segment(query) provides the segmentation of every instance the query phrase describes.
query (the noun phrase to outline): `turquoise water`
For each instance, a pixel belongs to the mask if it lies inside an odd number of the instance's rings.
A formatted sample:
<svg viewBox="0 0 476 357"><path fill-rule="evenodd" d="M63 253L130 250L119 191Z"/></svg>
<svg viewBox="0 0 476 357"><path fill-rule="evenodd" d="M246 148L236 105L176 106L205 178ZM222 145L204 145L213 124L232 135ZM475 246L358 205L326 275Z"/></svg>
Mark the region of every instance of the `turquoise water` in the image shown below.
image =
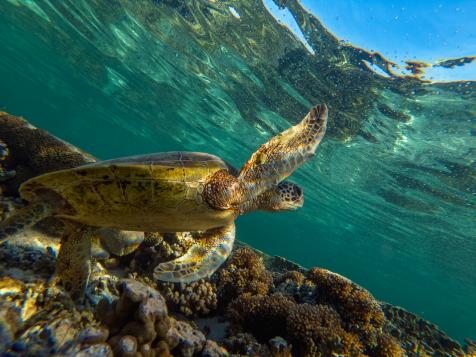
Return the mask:
<svg viewBox="0 0 476 357"><path fill-rule="evenodd" d="M319 22L290 0L289 5L314 54L268 13L260 1L120 1L79 0L63 1L4 0L0 2L0 109L28 118L33 123L103 159L149 152L177 150L205 151L216 154L239 167L263 141L300 119L313 103L326 102L330 111L329 128L315 158L292 176L305 189L306 203L300 211L277 214L253 213L238 220L237 237L268 253L285 256L306 266L321 266L343 274L369 289L376 297L404 307L430 320L456 339L476 338L476 258L476 162L476 81L430 84L414 79L378 75L361 61L367 60L386 70L385 59L340 43Z"/></svg>

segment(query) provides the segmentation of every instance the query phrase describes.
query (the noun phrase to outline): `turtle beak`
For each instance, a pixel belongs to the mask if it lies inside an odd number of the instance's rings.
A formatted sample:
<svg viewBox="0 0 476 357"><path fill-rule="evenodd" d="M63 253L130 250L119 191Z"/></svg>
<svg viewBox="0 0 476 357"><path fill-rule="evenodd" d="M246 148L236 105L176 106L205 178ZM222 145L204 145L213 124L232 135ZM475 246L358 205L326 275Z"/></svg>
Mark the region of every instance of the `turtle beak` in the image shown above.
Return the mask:
<svg viewBox="0 0 476 357"><path fill-rule="evenodd" d="M295 209L297 209L302 207L304 203L304 197L302 194L302 196L297 199L297 200L293 202L293 207L294 205Z"/></svg>
<svg viewBox="0 0 476 357"><path fill-rule="evenodd" d="M302 188L296 185L293 189L293 199L290 204L293 208L293 209L297 209L302 207L304 203L304 193Z"/></svg>
<svg viewBox="0 0 476 357"><path fill-rule="evenodd" d="M289 202L289 210L294 210L298 209L302 207L304 203L304 197L302 194L300 197L293 201Z"/></svg>

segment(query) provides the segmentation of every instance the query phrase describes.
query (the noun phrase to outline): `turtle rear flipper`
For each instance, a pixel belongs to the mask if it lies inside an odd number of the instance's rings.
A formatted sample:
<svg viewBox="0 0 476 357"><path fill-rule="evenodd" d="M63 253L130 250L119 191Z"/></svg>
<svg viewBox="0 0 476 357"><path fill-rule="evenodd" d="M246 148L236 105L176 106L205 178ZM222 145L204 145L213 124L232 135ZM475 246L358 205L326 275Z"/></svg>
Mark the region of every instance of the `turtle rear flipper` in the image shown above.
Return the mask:
<svg viewBox="0 0 476 357"><path fill-rule="evenodd" d="M154 271L154 277L159 280L165 281L187 283L211 276L227 258L231 253L235 236L235 226L233 223L223 227L208 230L204 234L183 256L171 261L159 264Z"/></svg>
<svg viewBox="0 0 476 357"><path fill-rule="evenodd" d="M87 285L91 271L91 236L93 232L92 227L69 221L65 223L66 228L65 233L61 240L61 246L58 255L56 269L56 273L65 289L70 295L74 299L82 298Z"/></svg>
<svg viewBox="0 0 476 357"><path fill-rule="evenodd" d="M251 195L258 195L274 185L280 182L290 175L300 166L311 158L314 154L325 133L326 129L328 114L327 106L323 104L313 107L300 123L275 136L256 151L242 168L239 175L239 179Z"/></svg>

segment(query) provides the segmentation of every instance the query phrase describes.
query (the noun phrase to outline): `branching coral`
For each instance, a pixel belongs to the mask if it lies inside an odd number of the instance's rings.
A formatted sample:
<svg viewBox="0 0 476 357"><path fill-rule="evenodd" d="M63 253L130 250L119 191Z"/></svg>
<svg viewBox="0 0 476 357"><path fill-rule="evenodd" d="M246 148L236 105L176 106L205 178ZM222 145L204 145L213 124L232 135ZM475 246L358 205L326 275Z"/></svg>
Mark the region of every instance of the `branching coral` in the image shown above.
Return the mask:
<svg viewBox="0 0 476 357"><path fill-rule="evenodd" d="M305 275L298 271L290 271L280 274L275 274L273 279L274 283L273 291L282 293L293 298L296 302L301 303L315 303L316 288L314 284L308 280L305 280Z"/></svg>
<svg viewBox="0 0 476 357"><path fill-rule="evenodd" d="M262 342L279 335L290 339L297 348L298 355L328 355L332 353L340 353L355 356L362 355L364 351L376 345L385 318L378 303L368 292L342 277L322 269L313 269L305 276L296 270L275 276L276 291L282 292L269 295L272 280L255 252L247 248L242 248L236 252L230 261L220 273L218 283L219 291L233 301L228 306L229 315L241 330L252 332ZM300 304L303 287L307 298L312 297L314 304Z"/></svg>
<svg viewBox="0 0 476 357"><path fill-rule="evenodd" d="M193 316L204 316L215 310L217 306L216 286L211 282L201 279L202 280L187 284L159 283L159 289L169 304L169 307L190 317Z"/></svg>
<svg viewBox="0 0 476 357"><path fill-rule="evenodd" d="M289 298L281 294L277 293L269 296L254 296L250 294L244 294L230 303L230 317L246 330L251 332L261 341L265 341L274 336L283 336L290 339L299 356L314 356L321 355L326 356L332 353L342 353L357 356L364 350L358 336L345 331L341 324L341 320L339 314L329 306L323 305L297 304Z"/></svg>
<svg viewBox="0 0 476 357"><path fill-rule="evenodd" d="M254 337L254 336L248 333L239 333L227 338L222 342L227 350L233 353L233 356L237 355L242 356L256 356L265 357L270 356L270 352L266 345L259 343Z"/></svg>
<svg viewBox="0 0 476 357"><path fill-rule="evenodd" d="M301 304L295 306L289 313L286 322L287 331L291 339L299 349L300 355L309 356L329 356L333 354L342 354L352 356L357 356L361 354L363 348L357 336L345 331L341 325L341 321L340 317L336 311L327 305L319 305Z"/></svg>
<svg viewBox="0 0 476 357"><path fill-rule="evenodd" d="M271 287L272 281L271 273L266 270L261 257L249 248L239 248L228 261L223 269L219 271L217 285L220 299L220 303L226 304L240 295L246 293L250 293L254 295L266 295Z"/></svg>
<svg viewBox="0 0 476 357"><path fill-rule="evenodd" d="M298 271L289 271L282 274L279 274L274 280L275 285L279 285L286 282L292 282L296 284L297 285L301 285L305 282L305 278L304 274Z"/></svg>
<svg viewBox="0 0 476 357"><path fill-rule="evenodd" d="M378 337L381 333L385 318L379 303L375 300L369 292L347 279L339 275L324 269L314 268L307 272L307 279L316 284L317 292L317 302L328 304L335 308L342 318L346 330L358 334L362 338L364 343L370 348L376 345Z"/></svg>
<svg viewBox="0 0 476 357"><path fill-rule="evenodd" d="M229 304L229 316L237 323L249 331L253 332L260 340L265 341L276 336L283 335L285 332L284 327L290 310L294 308L295 304L290 298L278 293L270 296L256 295L252 295L248 293L242 295Z"/></svg>
<svg viewBox="0 0 476 357"><path fill-rule="evenodd" d="M368 353L373 357L386 357L390 356L395 357L404 357L405 355L404 351L396 339L391 336L387 334L381 334L378 338L377 345Z"/></svg>

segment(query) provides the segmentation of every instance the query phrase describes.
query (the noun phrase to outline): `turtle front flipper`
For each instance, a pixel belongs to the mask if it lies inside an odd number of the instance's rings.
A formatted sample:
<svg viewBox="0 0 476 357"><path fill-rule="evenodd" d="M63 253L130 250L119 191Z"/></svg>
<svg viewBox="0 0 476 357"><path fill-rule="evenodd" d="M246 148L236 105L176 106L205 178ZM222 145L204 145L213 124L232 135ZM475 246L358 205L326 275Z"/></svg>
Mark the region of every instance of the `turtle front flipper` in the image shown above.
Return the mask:
<svg viewBox="0 0 476 357"><path fill-rule="evenodd" d="M260 194L269 188L278 183L290 175L300 166L311 158L314 154L325 133L326 129L328 114L327 106L324 104L313 107L300 123L279 134L264 144L254 153L241 170L238 178L248 191L248 195L255 196Z"/></svg>
<svg viewBox="0 0 476 357"><path fill-rule="evenodd" d="M0 243L9 237L21 231L34 225L43 219L53 214L54 207L47 202L43 201L34 202L22 208L16 209L10 216L0 223Z"/></svg>
<svg viewBox="0 0 476 357"><path fill-rule="evenodd" d="M61 240L61 246L58 255L56 267L56 274L61 281L65 289L74 300L82 297L87 286L91 270L91 237L93 230L91 227L78 223L68 221L64 223L66 227L64 235Z"/></svg>
<svg viewBox="0 0 476 357"><path fill-rule="evenodd" d="M235 236L235 226L233 223L223 227L211 229L205 232L203 236L182 256L174 260L159 264L154 271L154 277L159 280L173 282L178 282L187 283L211 276L227 258L231 253Z"/></svg>

